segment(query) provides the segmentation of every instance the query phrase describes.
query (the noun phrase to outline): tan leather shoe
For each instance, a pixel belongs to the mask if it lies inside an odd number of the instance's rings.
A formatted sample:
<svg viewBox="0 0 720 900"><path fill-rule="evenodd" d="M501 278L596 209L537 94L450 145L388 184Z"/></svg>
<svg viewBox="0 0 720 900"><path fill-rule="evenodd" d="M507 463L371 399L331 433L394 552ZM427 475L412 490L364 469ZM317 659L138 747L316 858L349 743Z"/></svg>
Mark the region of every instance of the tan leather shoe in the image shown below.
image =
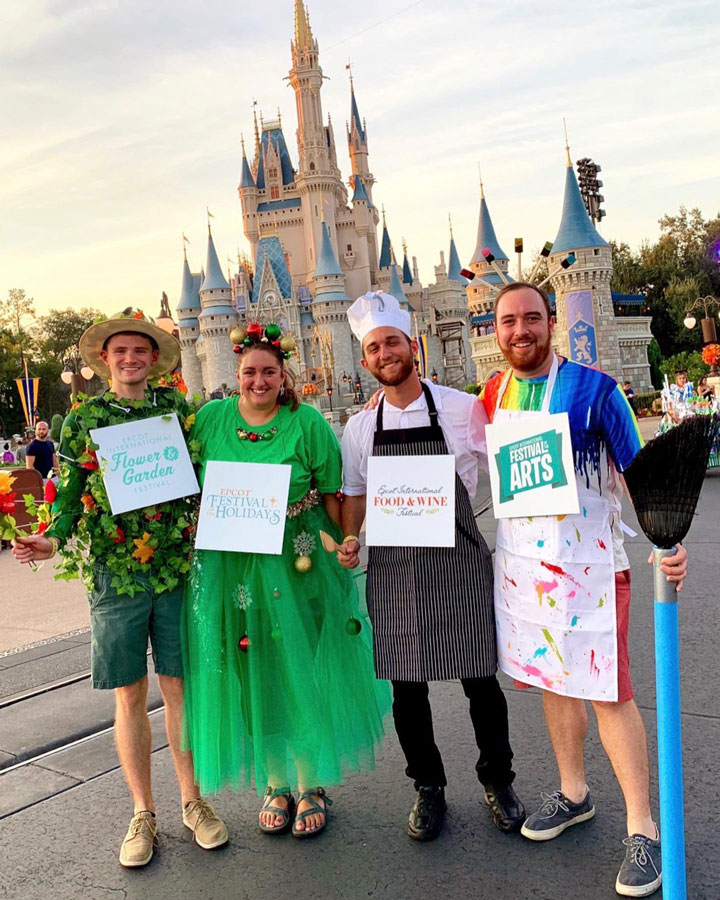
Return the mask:
<svg viewBox="0 0 720 900"><path fill-rule="evenodd" d="M228 833L225 825L215 812L211 804L202 798L198 798L188 802L183 809L183 824L193 832L194 839L201 848L208 850L214 849L222 846L228 842Z"/></svg>
<svg viewBox="0 0 720 900"><path fill-rule="evenodd" d="M134 816L121 846L119 858L121 865L130 868L143 866L150 862L153 855L154 849L158 842L157 833L157 824L154 815L148 811L141 811Z"/></svg>

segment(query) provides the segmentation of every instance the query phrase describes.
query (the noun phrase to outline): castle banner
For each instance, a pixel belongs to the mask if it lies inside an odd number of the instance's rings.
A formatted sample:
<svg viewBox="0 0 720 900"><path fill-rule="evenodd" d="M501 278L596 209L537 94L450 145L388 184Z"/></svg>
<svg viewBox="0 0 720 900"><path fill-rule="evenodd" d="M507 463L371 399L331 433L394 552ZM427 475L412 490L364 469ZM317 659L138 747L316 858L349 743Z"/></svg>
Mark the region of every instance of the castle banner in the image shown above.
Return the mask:
<svg viewBox="0 0 720 900"><path fill-rule="evenodd" d="M596 332L592 291L588 290L569 292L565 294L566 313L569 342L569 358L575 362L594 367L598 367L599 362L598 357Z"/></svg>

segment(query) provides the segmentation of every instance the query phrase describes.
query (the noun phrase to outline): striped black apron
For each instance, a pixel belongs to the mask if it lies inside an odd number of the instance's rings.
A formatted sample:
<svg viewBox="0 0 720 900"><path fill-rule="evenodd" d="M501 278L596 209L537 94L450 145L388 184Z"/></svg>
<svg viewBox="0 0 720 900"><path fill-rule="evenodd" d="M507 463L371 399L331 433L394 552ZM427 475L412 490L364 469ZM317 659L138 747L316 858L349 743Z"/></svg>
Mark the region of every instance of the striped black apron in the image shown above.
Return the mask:
<svg viewBox="0 0 720 900"><path fill-rule="evenodd" d="M469 495L456 471L455 547L370 547L367 575L367 600L373 628L376 673L379 678L406 681L423 681L486 677L495 674L497 664L491 555L486 543L477 529ZM384 396L378 406L372 456L445 455L449 452L430 390L423 384L431 425L417 428L387 430L383 428Z"/></svg>

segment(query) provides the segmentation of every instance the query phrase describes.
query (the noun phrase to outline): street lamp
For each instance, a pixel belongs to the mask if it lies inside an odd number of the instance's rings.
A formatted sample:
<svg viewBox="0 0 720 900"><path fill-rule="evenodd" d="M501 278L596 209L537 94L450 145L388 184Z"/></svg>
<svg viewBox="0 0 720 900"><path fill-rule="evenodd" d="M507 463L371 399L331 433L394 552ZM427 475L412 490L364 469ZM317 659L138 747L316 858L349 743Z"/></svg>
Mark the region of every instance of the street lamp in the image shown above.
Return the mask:
<svg viewBox="0 0 720 900"><path fill-rule="evenodd" d="M361 381L359 373L356 372L354 385L355 387L355 403L357 404L364 403L365 399Z"/></svg>
<svg viewBox="0 0 720 900"><path fill-rule="evenodd" d="M329 384L326 388L326 392L328 396L329 400L329 405L331 413L333 408L332 405L332 399L333 389L332 384Z"/></svg>
<svg viewBox="0 0 720 900"><path fill-rule="evenodd" d="M438 384L438 374L437 372L434 368L431 373L431 379L434 384Z"/></svg>
<svg viewBox="0 0 720 900"><path fill-rule="evenodd" d="M701 321L702 335L704 345L713 344L717 342L717 331L713 311L720 308L720 301L708 294L707 296L697 299L686 311L685 317L683 321L686 328L690 329L694 328L697 323L696 317L691 314L696 310L702 309L704 316ZM719 375L717 367L714 363L710 370L710 375L714 377Z"/></svg>
<svg viewBox="0 0 720 900"><path fill-rule="evenodd" d="M64 369L60 375L61 380L70 387L71 398L75 397L78 393L85 390L85 382L89 381L93 378L94 374L93 370L89 366L82 364L82 358L78 348L73 345L68 350L68 355L64 362Z"/></svg>

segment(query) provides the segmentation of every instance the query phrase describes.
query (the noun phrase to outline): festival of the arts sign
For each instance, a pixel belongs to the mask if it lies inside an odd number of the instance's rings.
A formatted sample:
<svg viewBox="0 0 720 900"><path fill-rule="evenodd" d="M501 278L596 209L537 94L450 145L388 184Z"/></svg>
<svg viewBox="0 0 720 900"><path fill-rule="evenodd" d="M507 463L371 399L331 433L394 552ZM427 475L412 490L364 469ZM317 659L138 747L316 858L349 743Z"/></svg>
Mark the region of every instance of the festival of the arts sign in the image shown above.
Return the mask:
<svg viewBox="0 0 720 900"><path fill-rule="evenodd" d="M555 430L549 430L542 433L502 446L496 456L496 460L500 474L500 498L503 503L510 500L517 494L546 485L556 488L567 485L567 479L562 462L562 447L561 436Z"/></svg>
<svg viewBox="0 0 720 900"><path fill-rule="evenodd" d="M164 415L91 430L89 435L98 448L97 455L113 515L191 495L200 492L177 414Z"/></svg>
<svg viewBox="0 0 720 900"><path fill-rule="evenodd" d="M368 461L368 476L366 522L367 542L368 546L455 546L455 457L451 455L427 456L371 457Z"/></svg>
<svg viewBox="0 0 720 900"><path fill-rule="evenodd" d="M282 551L291 470L291 466L266 464L210 461L206 464L196 540L196 548L279 555Z"/></svg>

